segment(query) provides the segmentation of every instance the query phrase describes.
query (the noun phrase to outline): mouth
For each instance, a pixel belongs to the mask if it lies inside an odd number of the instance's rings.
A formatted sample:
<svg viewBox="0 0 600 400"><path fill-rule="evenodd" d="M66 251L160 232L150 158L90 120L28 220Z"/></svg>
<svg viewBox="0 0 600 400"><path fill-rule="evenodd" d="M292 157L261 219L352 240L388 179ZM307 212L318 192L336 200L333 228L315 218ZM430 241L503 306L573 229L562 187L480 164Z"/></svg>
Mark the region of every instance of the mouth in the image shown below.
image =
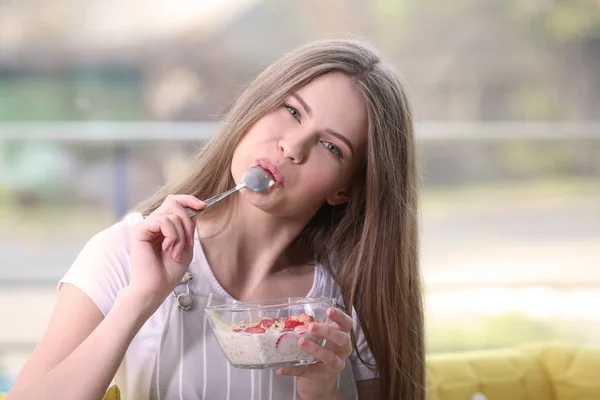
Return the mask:
<svg viewBox="0 0 600 400"><path fill-rule="evenodd" d="M256 165L260 166L266 173L269 176L275 181L275 186L282 186L284 181L283 176L277 165L271 160L267 158L261 158L256 161Z"/></svg>

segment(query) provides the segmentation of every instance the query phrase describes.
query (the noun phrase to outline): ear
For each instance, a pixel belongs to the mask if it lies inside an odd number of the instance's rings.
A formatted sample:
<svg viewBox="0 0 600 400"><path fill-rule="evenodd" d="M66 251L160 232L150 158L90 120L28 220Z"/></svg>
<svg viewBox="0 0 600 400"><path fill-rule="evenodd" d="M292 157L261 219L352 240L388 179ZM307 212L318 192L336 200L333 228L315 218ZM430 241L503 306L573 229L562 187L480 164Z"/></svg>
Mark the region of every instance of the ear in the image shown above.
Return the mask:
<svg viewBox="0 0 600 400"><path fill-rule="evenodd" d="M344 189L340 191L339 191L334 194L327 197L326 201L329 205L333 206L341 204L346 203L352 198L352 193L351 189Z"/></svg>

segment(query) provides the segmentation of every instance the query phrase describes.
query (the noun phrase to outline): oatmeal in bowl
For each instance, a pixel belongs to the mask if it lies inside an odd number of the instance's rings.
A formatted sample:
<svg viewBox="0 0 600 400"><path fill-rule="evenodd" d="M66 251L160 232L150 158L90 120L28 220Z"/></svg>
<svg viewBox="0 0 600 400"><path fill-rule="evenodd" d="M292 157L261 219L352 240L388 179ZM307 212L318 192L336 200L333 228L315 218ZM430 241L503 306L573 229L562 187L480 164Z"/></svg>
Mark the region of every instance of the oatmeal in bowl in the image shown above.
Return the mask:
<svg viewBox="0 0 600 400"><path fill-rule="evenodd" d="M238 302L231 304L206 307L206 314L212 329L222 350L229 361L234 367L254 369L275 368L316 363L316 359L310 354L299 348L297 344L300 337L305 337L320 345L325 345L324 340L310 335L307 331L310 323L330 323L326 315L326 310L331 307L335 307L335 299L331 298L284 298L253 302Z"/></svg>

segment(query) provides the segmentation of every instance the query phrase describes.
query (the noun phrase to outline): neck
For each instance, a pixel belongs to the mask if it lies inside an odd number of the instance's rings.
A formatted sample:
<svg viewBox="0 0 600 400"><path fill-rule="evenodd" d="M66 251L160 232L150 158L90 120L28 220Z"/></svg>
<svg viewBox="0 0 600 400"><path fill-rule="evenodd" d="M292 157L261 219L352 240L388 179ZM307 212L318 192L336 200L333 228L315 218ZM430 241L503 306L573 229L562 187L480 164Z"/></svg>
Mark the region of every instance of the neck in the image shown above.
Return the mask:
<svg viewBox="0 0 600 400"><path fill-rule="evenodd" d="M236 195L227 206L228 209L198 220L197 226L204 252L215 275L234 277L242 284L251 288L265 279L295 264L287 255L291 244L308 222L311 216L300 219L296 219L274 216L253 206L240 196ZM227 212L231 212L231 219L227 219Z"/></svg>

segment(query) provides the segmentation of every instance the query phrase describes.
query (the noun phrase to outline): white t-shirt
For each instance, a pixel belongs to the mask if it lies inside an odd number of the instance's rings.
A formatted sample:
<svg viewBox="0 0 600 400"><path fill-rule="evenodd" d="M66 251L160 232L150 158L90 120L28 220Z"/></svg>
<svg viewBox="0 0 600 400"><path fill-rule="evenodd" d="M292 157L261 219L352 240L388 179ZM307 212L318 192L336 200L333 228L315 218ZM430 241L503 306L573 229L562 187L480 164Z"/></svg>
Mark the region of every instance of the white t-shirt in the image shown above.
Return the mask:
<svg viewBox="0 0 600 400"><path fill-rule="evenodd" d="M236 301L219 285L207 261L196 233L193 258L189 270L192 276L189 286L193 301L193 309L186 311L179 308L173 295L169 296L141 328L131 343L115 378L115 382L121 390L123 400L153 399L158 400L187 399L261 400L299 399L296 390L297 378L276 375L273 369L250 370L231 367L218 344L204 313L204 306ZM132 213L119 222L95 235L84 247L60 283L68 283L77 287L89 296L106 317L113 306L118 292L130 283L129 234L131 227L142 219L142 214ZM357 398L355 381L375 378L376 374L359 360L354 351L337 381L343 399L353 399ZM314 282L307 297L335 297L338 305L343 305L338 285L324 267L318 265L315 269ZM370 363L375 362L355 317L354 326L358 348L363 359ZM184 284L175 289L178 293L186 290Z"/></svg>

